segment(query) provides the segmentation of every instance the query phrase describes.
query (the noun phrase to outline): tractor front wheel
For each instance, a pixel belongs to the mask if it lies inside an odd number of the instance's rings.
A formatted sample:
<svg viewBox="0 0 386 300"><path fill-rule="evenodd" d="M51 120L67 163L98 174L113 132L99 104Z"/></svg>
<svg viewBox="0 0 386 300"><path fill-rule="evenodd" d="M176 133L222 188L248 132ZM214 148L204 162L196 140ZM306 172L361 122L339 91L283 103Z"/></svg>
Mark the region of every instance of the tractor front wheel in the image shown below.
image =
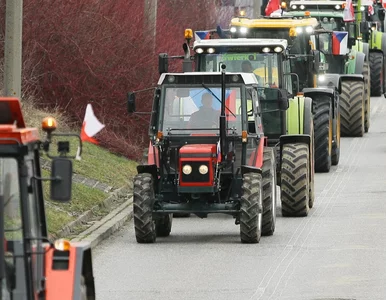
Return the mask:
<svg viewBox="0 0 386 300"><path fill-rule="evenodd" d="M333 138L332 129L333 122L332 118L332 114L331 101L330 97L324 95L313 98L313 106L315 114L314 117L315 150L315 172L329 172L331 165L332 143Z"/></svg>
<svg viewBox="0 0 386 300"><path fill-rule="evenodd" d="M259 243L261 237L262 229L262 212L263 208L262 189L262 178L261 174L255 173L246 173L243 178L242 193L240 204L240 232L241 242L246 243Z"/></svg>
<svg viewBox="0 0 386 300"><path fill-rule="evenodd" d="M276 200L277 196L276 189L276 169L275 156L273 148L268 148L264 150L263 157L262 179L263 189L263 210L262 231L262 235L267 236L273 235L275 230L276 214Z"/></svg>
<svg viewBox="0 0 386 300"><path fill-rule="evenodd" d="M133 202L134 225L135 231L136 239L138 243L154 243L156 240L156 236L155 223L153 219L152 212L155 199L153 180L153 175L146 173L136 175L134 179Z"/></svg>
<svg viewBox="0 0 386 300"><path fill-rule="evenodd" d="M384 86L384 68L383 53L379 52L370 52L369 54L370 70L371 96L381 96L384 92L383 88Z"/></svg>
<svg viewBox="0 0 386 300"><path fill-rule="evenodd" d="M310 187L309 188L310 180L310 164L309 145L302 143L296 143L292 144L285 144L283 148L281 168L281 192L282 214L284 217L289 216L307 216L309 211Z"/></svg>
<svg viewBox="0 0 386 300"><path fill-rule="evenodd" d="M360 81L342 81L342 92L340 96L340 103L341 125L341 136L347 136L362 137L364 134L364 116L365 112L364 101L364 82Z"/></svg>
<svg viewBox="0 0 386 300"><path fill-rule="evenodd" d="M166 237L170 235L171 230L172 226L173 214L167 214L156 220L156 232L157 236L162 237Z"/></svg>

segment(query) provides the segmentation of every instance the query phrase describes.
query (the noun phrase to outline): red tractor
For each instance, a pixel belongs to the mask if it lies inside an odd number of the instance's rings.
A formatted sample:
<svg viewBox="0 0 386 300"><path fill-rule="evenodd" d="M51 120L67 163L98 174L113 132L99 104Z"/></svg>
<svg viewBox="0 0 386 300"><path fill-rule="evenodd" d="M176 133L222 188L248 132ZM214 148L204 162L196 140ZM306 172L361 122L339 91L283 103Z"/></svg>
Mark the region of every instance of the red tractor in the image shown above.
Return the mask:
<svg viewBox="0 0 386 300"><path fill-rule="evenodd" d="M76 299L81 300L95 300L95 294L91 250L90 245L82 243L71 243L66 240L58 240L52 243L48 238L42 181L50 181L50 187L51 199L59 202L68 202L71 198L72 176L72 162L69 155L70 145L68 141L57 141L59 156L50 155L50 145L54 136L72 136L72 134L53 134L56 127L56 120L50 117L43 119L42 129L48 133L46 141L40 141L37 128L26 128L19 100L15 98L0 98L0 231L2 243L0 243L0 282L2 289L2 299L25 300L43 299L52 300ZM52 160L51 175L47 178L42 176L39 157L41 151L45 151ZM81 141L78 135L74 135L79 138L81 150Z"/></svg>
<svg viewBox="0 0 386 300"><path fill-rule="evenodd" d="M267 140L264 134L261 119L261 111L256 78L253 74L241 73L226 73L224 64L221 72L167 73L162 74L155 90L149 135L151 140L148 157L148 163L137 167L138 174L134 179L134 224L137 243L154 243L157 236L170 236L173 213L184 214L194 214L201 218L206 218L209 213L221 213L231 215L235 218L235 223L240 225L240 240L245 243L259 243L261 235L273 235L275 228L277 195L276 194L276 163L274 149L267 146ZM270 101L277 106L288 106L287 94L276 88L267 88L265 92L270 95ZM135 113L135 93L128 93L128 113Z"/></svg>

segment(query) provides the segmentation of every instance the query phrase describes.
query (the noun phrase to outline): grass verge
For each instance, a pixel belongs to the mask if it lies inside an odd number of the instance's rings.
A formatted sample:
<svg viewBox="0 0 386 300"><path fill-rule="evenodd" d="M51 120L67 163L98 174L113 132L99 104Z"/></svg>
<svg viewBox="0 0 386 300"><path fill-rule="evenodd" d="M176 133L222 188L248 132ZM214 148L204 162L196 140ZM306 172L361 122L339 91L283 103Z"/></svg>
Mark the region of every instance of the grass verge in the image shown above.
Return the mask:
<svg viewBox="0 0 386 300"><path fill-rule="evenodd" d="M97 180L114 188L118 188L131 181L136 172L136 167L137 163L129 160L124 157L116 155L103 148L93 144L87 143L83 143L82 159L73 161L74 173L78 174L87 178ZM102 191L77 183L73 183L72 198L71 202L67 203L58 203L50 200L49 189L49 182L43 182L44 194L46 205L46 217L49 233L54 235L61 230L64 226L95 206L103 202L109 195ZM22 107L26 124L29 127L38 127L41 139L44 140L45 136L41 129L41 122L44 117L51 116L57 120L58 124L57 132L74 132L78 134L80 129L76 129L62 113L58 110L54 110L50 111L36 108L32 99L24 99L22 103ZM70 138L72 156L76 153L77 147L77 143L76 139ZM102 209L95 214L102 217L110 212ZM56 140L51 147L51 153L56 155ZM41 170L44 176L48 176L49 172L45 170ZM42 155L44 159L49 160L48 156ZM59 140L64 140L61 136Z"/></svg>

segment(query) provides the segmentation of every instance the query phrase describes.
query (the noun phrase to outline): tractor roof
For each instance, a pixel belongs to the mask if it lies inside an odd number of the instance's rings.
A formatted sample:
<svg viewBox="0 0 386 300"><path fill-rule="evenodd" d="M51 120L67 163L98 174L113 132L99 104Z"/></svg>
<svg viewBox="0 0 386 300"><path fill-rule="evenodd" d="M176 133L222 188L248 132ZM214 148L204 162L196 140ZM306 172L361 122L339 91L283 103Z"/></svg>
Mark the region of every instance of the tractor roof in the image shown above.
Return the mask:
<svg viewBox="0 0 386 300"><path fill-rule="evenodd" d="M265 39L245 38L241 38L237 39L215 39L203 40L195 41L193 45L193 49L200 47L221 47L240 46L240 47L244 46L248 47L253 46L269 46L273 47L276 46L280 46L284 49L286 49L288 45L287 40L283 39Z"/></svg>
<svg viewBox="0 0 386 300"><path fill-rule="evenodd" d="M303 5L306 7L302 10L308 10L309 7L313 7L316 8L319 6L329 6L333 8L337 5L340 5L342 9L342 5L345 4L345 1L327 0L294 0L290 2L290 7L292 7L294 5L299 5L297 6Z"/></svg>
<svg viewBox="0 0 386 300"><path fill-rule="evenodd" d="M328 17L339 18L343 18L343 11L322 10L316 11L318 10L311 10L313 9L309 10L312 17ZM304 16L304 12L300 11L290 11L289 14L295 17L302 17Z"/></svg>
<svg viewBox="0 0 386 300"><path fill-rule="evenodd" d="M23 116L19 99L10 97L0 97L0 144L14 144L16 143L23 144L39 140L38 132L37 128L26 128Z"/></svg>
<svg viewBox="0 0 386 300"><path fill-rule="evenodd" d="M164 83L169 83L169 82L166 77L170 77L173 76L178 78L175 81L175 83L179 82L178 77L185 77L183 78L190 77L212 78L215 76L221 77L221 72L186 72L184 73L165 73L161 74L160 79L159 77L158 85L162 85ZM226 74L227 76L234 75L240 75L243 83L246 84L258 84L256 76L252 73L246 73L236 72L238 73L231 72L227 72ZM204 83L201 80L199 83L200 84ZM183 84L187 84L185 80ZM204 82L208 84L210 82Z"/></svg>
<svg viewBox="0 0 386 300"><path fill-rule="evenodd" d="M237 18L233 18L231 21L230 26L236 26L250 28L287 28L296 27L311 26L315 27L318 26L318 20L314 18L295 19L283 18L284 19L278 18L271 18L257 19Z"/></svg>

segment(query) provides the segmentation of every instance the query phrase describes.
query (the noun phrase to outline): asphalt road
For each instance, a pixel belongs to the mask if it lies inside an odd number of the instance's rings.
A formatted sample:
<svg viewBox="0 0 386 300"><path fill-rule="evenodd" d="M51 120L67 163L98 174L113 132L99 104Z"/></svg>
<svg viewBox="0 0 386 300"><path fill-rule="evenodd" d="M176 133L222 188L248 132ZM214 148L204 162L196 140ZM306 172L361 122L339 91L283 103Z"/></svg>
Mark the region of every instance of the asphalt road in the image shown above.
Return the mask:
<svg viewBox="0 0 386 300"><path fill-rule="evenodd" d="M282 218L279 207L276 230L273 236L262 238L259 244L240 244L239 228L229 216L212 216L203 220L196 218L174 219L171 237L159 238L155 244L141 245L136 243L132 223L103 243L94 252L94 270L96 283L97 299L136 299L140 300L157 299L226 299L239 300L256 299L372 299L386 299L386 98L372 98L370 131L362 138L341 138L341 162L327 174L316 174L316 198L314 207L307 218Z"/></svg>

